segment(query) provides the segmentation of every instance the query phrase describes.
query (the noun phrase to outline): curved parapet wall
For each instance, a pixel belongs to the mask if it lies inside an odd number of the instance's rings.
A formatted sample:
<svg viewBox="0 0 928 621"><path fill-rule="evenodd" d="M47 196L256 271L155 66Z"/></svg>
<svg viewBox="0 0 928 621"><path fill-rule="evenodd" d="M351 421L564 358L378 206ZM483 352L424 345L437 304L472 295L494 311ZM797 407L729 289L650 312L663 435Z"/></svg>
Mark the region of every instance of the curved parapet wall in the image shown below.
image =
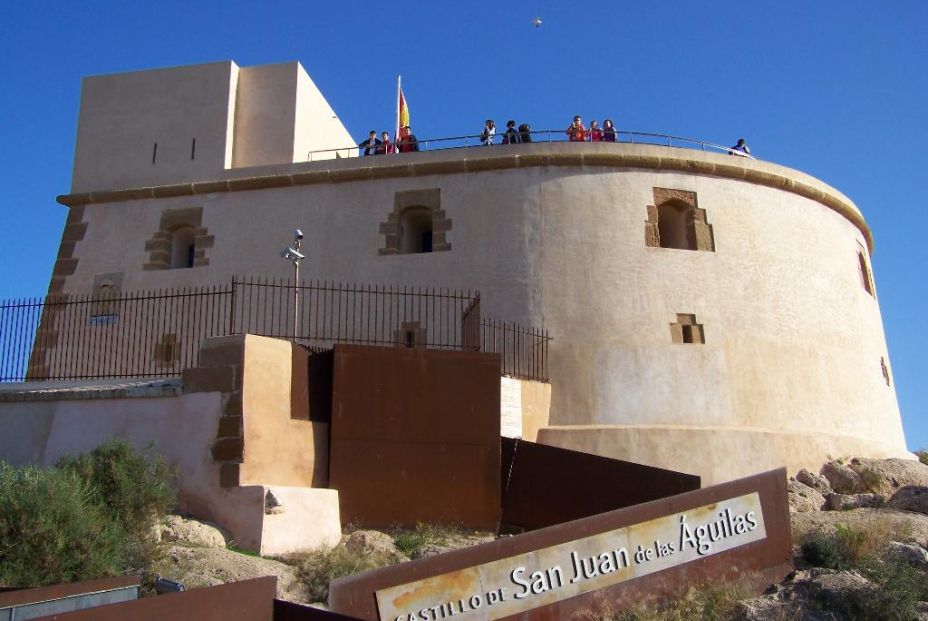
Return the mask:
<svg viewBox="0 0 928 621"><path fill-rule="evenodd" d="M296 223L304 229L309 258L300 270L309 278L480 288L486 314L551 329L552 427L540 432L540 441L698 474L711 483L784 464L816 464L831 454L906 455L875 289L869 275L870 232L858 209L841 193L808 175L774 164L677 148L620 144L537 143L223 171L214 179L171 186L103 191L60 197L62 203L80 207L87 234L74 251L75 268L63 289L86 292L100 274L122 272L124 290L219 282L237 273L288 274L276 251ZM192 270L140 271L148 258L146 243L166 210L201 209L202 226L215 241L205 251L208 262ZM396 217L416 200L434 210L436 245L432 253L403 254ZM659 214L665 204L676 205L691 217L696 251L661 247ZM140 233L119 249L108 249L113 228Z"/></svg>

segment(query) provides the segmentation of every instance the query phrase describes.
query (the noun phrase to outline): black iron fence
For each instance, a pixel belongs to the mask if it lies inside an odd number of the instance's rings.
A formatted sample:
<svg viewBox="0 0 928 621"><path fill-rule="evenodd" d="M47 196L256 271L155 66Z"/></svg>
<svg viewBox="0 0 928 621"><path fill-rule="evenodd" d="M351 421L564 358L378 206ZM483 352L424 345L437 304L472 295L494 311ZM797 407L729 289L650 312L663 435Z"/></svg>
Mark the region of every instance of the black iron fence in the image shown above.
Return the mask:
<svg viewBox="0 0 928 621"><path fill-rule="evenodd" d="M550 337L546 331L480 317L480 296L476 292L430 288L358 285L332 282L293 283L282 279L236 279L223 285L104 295L62 295L0 302L0 381L47 380L72 380L104 378L168 377L180 375L183 369L197 365L200 346L205 338L244 333L288 339L316 350L340 343L494 352L501 353L504 375L547 382L547 353Z"/></svg>

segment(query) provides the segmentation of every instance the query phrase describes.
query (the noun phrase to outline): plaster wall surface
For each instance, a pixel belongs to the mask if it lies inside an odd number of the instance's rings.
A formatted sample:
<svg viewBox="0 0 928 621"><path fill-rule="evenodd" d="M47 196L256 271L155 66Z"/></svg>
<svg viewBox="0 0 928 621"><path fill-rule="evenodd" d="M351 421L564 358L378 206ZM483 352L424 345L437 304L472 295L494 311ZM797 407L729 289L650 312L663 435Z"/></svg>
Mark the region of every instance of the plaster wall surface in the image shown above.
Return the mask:
<svg viewBox="0 0 928 621"><path fill-rule="evenodd" d="M298 62L240 68L230 60L207 64L88 77L83 82L72 185L72 192L143 187L215 179L223 170L307 161L309 151L343 148L337 155L344 158L357 156L356 144L321 93ZM336 150L313 155L315 160L336 158Z"/></svg>
<svg viewBox="0 0 928 621"><path fill-rule="evenodd" d="M72 186L74 192L172 183L181 180L212 178L216 171L226 168L230 160L232 144L229 139L238 70L234 62L224 61L209 64L89 77L83 80Z"/></svg>
<svg viewBox="0 0 928 621"><path fill-rule="evenodd" d="M240 481L241 485L256 484L310 487L327 479L328 449L328 425L307 420L292 419L291 412L292 355L293 344L288 341L251 335L245 335L242 396L245 460L240 466Z"/></svg>
<svg viewBox="0 0 928 621"><path fill-rule="evenodd" d="M715 455L696 456L703 466L662 461L657 443L672 426L715 434L787 434L796 442L773 444L782 463L801 453L813 464L831 453L907 455L894 390L882 376L881 357L889 365L878 303L860 284L858 251L868 259L869 233L856 207L837 191L803 173L772 164L679 149L625 144L605 145L537 144L225 171L226 180L286 174L294 186L176 197L86 204L87 235L74 252L80 261L65 290L87 292L96 273L125 272L124 290L226 281L235 273L288 276L291 268L276 255L295 225L305 230L303 274L306 278L480 289L484 314L550 329L554 337L549 361L552 384L550 423L560 428L557 444L631 460L630 438L650 437L651 453L635 453L645 463L709 475ZM384 239L378 227L392 210L395 192L436 188L441 190L441 208L452 223L449 252L379 256ZM162 209L202 206L204 224L216 238L208 267L142 273L145 237L155 229ZM656 187L694 192L714 231L714 253L646 247L644 227ZM679 313L693 314L704 327L705 344L673 344L670 327ZM121 253L109 239L112 230L126 230ZM297 182L300 176L318 173L325 182ZM717 171L712 174L680 172L679 168ZM264 227L247 226L257 218Z"/></svg>
<svg viewBox="0 0 928 621"><path fill-rule="evenodd" d="M6 400L0 404L0 423L7 432L0 434L0 458L14 465L32 464L51 467L62 456L89 452L113 436L125 439L144 452L149 447L177 469L178 500L181 510L223 526L241 547L267 554L281 553L337 543L340 536L337 491L327 489L314 489L258 484L228 488L219 487L219 466L213 460L210 452L221 413L221 395L217 392L203 392L163 398L145 398L18 401ZM290 509L279 515L265 515L264 504L268 488ZM313 524L315 528L305 528L305 524Z"/></svg>

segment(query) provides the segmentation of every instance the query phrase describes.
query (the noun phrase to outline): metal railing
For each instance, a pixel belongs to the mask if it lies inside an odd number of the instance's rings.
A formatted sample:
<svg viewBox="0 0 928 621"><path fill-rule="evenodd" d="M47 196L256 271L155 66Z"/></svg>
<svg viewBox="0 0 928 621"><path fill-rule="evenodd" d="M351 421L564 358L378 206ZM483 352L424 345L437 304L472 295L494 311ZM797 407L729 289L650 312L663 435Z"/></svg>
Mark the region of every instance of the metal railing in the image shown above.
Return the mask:
<svg viewBox="0 0 928 621"><path fill-rule="evenodd" d="M244 333L288 339L317 352L338 343L494 352L501 353L503 374L547 382L547 353L550 337L546 331L481 318L479 292L433 288L376 286L329 282L293 283L283 279L237 279L222 285L127 293L112 296L64 295L0 302L0 381L93 379L179 376L184 369L197 366L200 346L205 338Z"/></svg>
<svg viewBox="0 0 928 621"><path fill-rule="evenodd" d="M722 153L754 159L751 155L735 150L731 147L698 139L666 134L633 131L616 129L616 143L655 145ZM484 146L480 134L422 139L417 140L417 151L433 151ZM309 151L306 162L349 158L362 155L365 147L354 145L342 147ZM529 132L533 143L570 142L565 129L548 129L544 130L533 130ZM494 146L516 146L502 144L502 134L496 134L494 138ZM408 153L394 152L386 155L403 155Z"/></svg>

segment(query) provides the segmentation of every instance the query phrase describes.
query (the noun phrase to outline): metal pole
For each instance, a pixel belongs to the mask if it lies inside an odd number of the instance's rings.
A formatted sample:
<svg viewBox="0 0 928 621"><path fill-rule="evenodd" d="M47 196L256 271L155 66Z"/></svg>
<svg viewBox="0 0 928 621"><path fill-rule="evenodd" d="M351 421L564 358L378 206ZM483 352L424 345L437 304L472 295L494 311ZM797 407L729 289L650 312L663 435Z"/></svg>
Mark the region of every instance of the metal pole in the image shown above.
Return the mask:
<svg viewBox="0 0 928 621"><path fill-rule="evenodd" d="M299 261L294 261L295 273L294 298L294 329L293 334L295 339L299 336L298 332L299 320Z"/></svg>

